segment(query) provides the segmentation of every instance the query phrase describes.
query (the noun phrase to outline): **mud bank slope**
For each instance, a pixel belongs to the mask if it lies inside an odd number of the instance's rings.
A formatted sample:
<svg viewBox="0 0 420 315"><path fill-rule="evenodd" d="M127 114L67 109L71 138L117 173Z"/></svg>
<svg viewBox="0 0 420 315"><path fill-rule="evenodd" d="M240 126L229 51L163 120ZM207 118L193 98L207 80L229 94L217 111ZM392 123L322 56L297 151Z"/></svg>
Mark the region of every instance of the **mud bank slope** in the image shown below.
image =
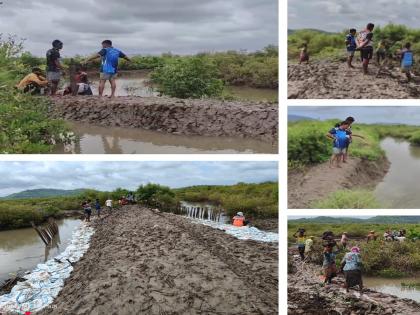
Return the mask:
<svg viewBox="0 0 420 315"><path fill-rule="evenodd" d="M320 200L326 197L330 194L341 189L349 189L362 187L371 188L381 181L388 171L390 165L386 157L376 161L370 161L365 159L355 158L349 158L346 164L342 164L342 168L330 168L328 162L309 167L303 171L290 170L288 176L288 208L295 209L309 208L314 201Z"/></svg>
<svg viewBox="0 0 420 315"><path fill-rule="evenodd" d="M416 98L420 97L420 83L407 83L405 78L398 67L386 67L380 68L372 63L369 67L371 72L367 75L363 75L360 63L354 61L355 69L348 69L345 62L331 61L326 60L322 61L309 63L311 64L293 65L288 65L288 98L293 99L327 99L331 98L350 99L397 99Z"/></svg>
<svg viewBox="0 0 420 315"><path fill-rule="evenodd" d="M227 102L216 100L187 100L159 97L118 97L114 99L100 98L95 96L85 97L69 97L54 98L53 116L69 120L85 122L105 126L111 126L139 128L177 134L192 135L242 137L258 139L269 142L277 143L278 127L278 107L275 103L252 102Z"/></svg>
<svg viewBox="0 0 420 315"><path fill-rule="evenodd" d="M361 296L359 292L352 290L348 294L342 286L345 280L342 278L336 278L331 286L325 288L320 286L321 280L319 274L322 266L317 266L307 263L303 264L299 261L294 260L294 272L288 275L288 314L321 315L323 314L328 315L378 314L383 315L389 314L410 315L420 314L420 304L410 299L402 299L395 296L374 291L366 288Z"/></svg>
<svg viewBox="0 0 420 315"><path fill-rule="evenodd" d="M56 299L52 308L44 310L41 314L233 314L278 314L278 245L238 240L218 230L192 223L188 219L175 215L155 212L145 208L134 206L126 206L120 212L95 223L96 232L92 238L89 250L75 266L72 274Z"/></svg>

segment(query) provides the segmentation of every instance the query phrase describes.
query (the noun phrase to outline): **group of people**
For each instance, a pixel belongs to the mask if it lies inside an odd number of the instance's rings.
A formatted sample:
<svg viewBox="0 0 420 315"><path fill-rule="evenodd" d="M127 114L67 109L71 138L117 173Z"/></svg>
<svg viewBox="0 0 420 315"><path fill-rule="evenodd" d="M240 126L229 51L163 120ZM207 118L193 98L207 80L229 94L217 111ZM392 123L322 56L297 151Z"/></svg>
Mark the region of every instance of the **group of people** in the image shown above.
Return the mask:
<svg viewBox="0 0 420 315"><path fill-rule="evenodd" d="M72 91L73 87L70 85L65 88L63 94L93 95L87 76L86 67L88 63L97 59L101 59L99 86L99 96L103 96L106 81L109 81L111 86L111 93L110 97L114 97L116 89L116 79L118 71L118 63L120 58L131 61L123 52L116 48L114 48L111 40L104 40L102 43L102 49L96 54L85 60L81 66L79 66L74 75L70 80L74 80L77 91ZM60 52L63 48L63 42L55 39L52 43L52 48L47 51L46 56L46 75L44 75L41 69L37 67L32 69L32 72L23 78L16 86L20 90L26 93L30 93L34 95L39 94L48 94L52 96L56 95L59 87L60 81L65 72L65 66L62 62Z"/></svg>
<svg viewBox="0 0 420 315"><path fill-rule="evenodd" d="M347 56L347 64L349 68L354 68L353 61L356 51L360 51L360 59L362 63L363 73L368 75L368 69L370 61L374 56L375 53L373 36L373 32L375 25L372 23L368 23L365 29L361 30L358 34L356 28L351 28L346 36L345 41ZM408 81L411 81L412 77L411 71L414 64L414 54L411 48L411 43L407 42L396 52L395 57L400 62L401 70L406 76ZM388 51L389 49L388 41L380 41L376 50L376 59L379 66L389 55ZM309 62L308 43L304 43L300 51L299 63Z"/></svg>
<svg viewBox="0 0 420 315"><path fill-rule="evenodd" d="M88 199L82 202L82 207L84 211L85 217L85 222L89 222L91 221L92 209L92 201ZM100 219L102 207L101 206L100 200L97 198L95 201L94 205L98 219L99 217ZM113 203L112 199L108 198L105 202L105 206L108 211L112 213L113 207Z"/></svg>
<svg viewBox="0 0 420 315"><path fill-rule="evenodd" d="M360 248L356 246L351 247L350 250L346 250L349 243L349 239L347 231L343 233L340 242L342 250L347 251L341 261L339 270L337 269L336 260L336 256L340 247L335 239L332 231L325 231L322 236L323 254L323 261L324 285L332 284L332 279L337 276L338 273L344 273L345 279L345 287L348 292L351 287L359 286L361 292L363 288L362 273L362 260L360 254ZM314 242L314 236L306 237L306 232L304 228L299 228L297 232L293 235L297 240L297 244L300 257L303 262L305 259L305 255L308 255L312 250Z"/></svg>
<svg viewBox="0 0 420 315"><path fill-rule="evenodd" d="M365 138L360 135L354 134L352 131L352 125L356 120L350 116L343 121L335 125L327 134L327 138L333 141L332 155L330 159L330 167L334 167L334 163L337 167L341 167L340 163L347 163L348 153L349 147L353 140L353 137L357 137L363 139Z"/></svg>

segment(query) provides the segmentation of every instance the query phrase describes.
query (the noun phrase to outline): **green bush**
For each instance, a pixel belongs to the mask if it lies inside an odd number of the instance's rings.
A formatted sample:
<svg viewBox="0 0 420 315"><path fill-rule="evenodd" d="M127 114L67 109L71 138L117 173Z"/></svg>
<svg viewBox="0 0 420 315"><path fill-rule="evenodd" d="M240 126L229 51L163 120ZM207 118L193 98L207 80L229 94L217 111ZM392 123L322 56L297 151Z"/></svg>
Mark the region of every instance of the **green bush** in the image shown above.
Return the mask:
<svg viewBox="0 0 420 315"><path fill-rule="evenodd" d="M220 74L215 64L209 60L203 57L192 57L190 58L175 58L169 61L163 66L156 69L152 74L152 81L158 85L158 89L160 93L173 97L184 98L195 98L221 96L223 89L223 81L219 79Z"/></svg>
<svg viewBox="0 0 420 315"><path fill-rule="evenodd" d="M173 191L169 187L156 184L149 183L149 184L139 186L136 192L137 201L141 203L145 204L149 206L156 207L163 211L176 211L178 208L178 202Z"/></svg>

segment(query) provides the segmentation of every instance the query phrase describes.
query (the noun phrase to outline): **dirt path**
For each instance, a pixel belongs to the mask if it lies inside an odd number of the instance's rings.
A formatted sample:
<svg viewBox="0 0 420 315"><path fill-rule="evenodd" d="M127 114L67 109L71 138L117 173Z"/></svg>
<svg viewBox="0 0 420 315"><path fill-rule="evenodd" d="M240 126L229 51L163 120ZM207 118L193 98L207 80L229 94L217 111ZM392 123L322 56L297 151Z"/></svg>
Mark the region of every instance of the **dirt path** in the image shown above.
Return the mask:
<svg viewBox="0 0 420 315"><path fill-rule="evenodd" d="M344 282L344 278L336 278L331 286L326 288L320 286L321 281L319 274L321 267L306 263L304 264L297 260L293 260L294 272L288 274L288 314L321 315L319 314L332 315L351 315L355 314L372 315L376 314L385 315L389 314L408 315L413 315L420 314L420 304L410 299L402 299L395 296L374 291L369 289L365 289L362 295L354 290L350 290L348 294L342 286Z"/></svg>
<svg viewBox="0 0 420 315"><path fill-rule="evenodd" d="M399 67L384 67L380 75L376 77L380 68L373 63L369 66L370 70L370 75L362 75L361 62L354 62L356 69L348 69L346 63L341 61L330 61L326 60L311 62L309 65L303 64L302 65L292 64L288 66L288 98L293 99L365 99L395 99L420 98L420 83L407 83L404 74L401 73Z"/></svg>
<svg viewBox="0 0 420 315"><path fill-rule="evenodd" d="M357 158L349 158L346 164L341 164L343 168L330 168L329 162L324 163L312 166L303 171L289 171L288 180L288 208L295 209L310 208L313 202L324 198L336 191L342 189L349 189L357 187L374 187L379 181L383 179L389 168L389 162L385 159L374 162Z"/></svg>
<svg viewBox="0 0 420 315"><path fill-rule="evenodd" d="M111 215L102 221L96 223L96 231L92 239L90 248L83 258L77 263L73 272L55 301L52 309L46 309L42 314L246 314L278 314L278 245L238 240L220 231L201 225L191 223L188 219L170 214L154 212L145 208L134 206L127 206L116 215Z"/></svg>
<svg viewBox="0 0 420 315"><path fill-rule="evenodd" d="M96 125L110 127L114 126L118 127L139 128L176 134L190 135L235 137L259 139L276 145L278 141L278 104L263 102L227 102L219 100L206 99L198 100L169 98L163 97L117 97L113 99L90 96L81 96L75 97L67 96L53 98L52 116L57 118L94 124Z"/></svg>

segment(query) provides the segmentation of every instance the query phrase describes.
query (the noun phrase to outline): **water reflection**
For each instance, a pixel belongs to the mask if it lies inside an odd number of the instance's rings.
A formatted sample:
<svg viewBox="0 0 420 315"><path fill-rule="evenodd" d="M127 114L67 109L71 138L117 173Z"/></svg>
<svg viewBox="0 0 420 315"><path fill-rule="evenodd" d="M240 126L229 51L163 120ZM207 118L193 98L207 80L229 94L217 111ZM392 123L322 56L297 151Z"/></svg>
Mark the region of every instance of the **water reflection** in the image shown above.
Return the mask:
<svg viewBox="0 0 420 315"><path fill-rule="evenodd" d="M381 147L385 150L387 158L391 163L390 169L381 183L379 183L375 190L375 194L379 201L387 207L394 208L418 209L420 205L420 196L418 186L418 178L420 178L420 148L411 146L408 142L386 137L381 143Z"/></svg>
<svg viewBox="0 0 420 315"><path fill-rule="evenodd" d="M69 244L71 240L73 230L81 223L79 219L69 219L57 220L59 228L59 234L55 237L51 246L46 247L33 228L28 228L4 231L0 231L0 281L9 278L9 274L20 270L31 270L39 263L41 263L61 253Z"/></svg>
<svg viewBox="0 0 420 315"><path fill-rule="evenodd" d="M406 298L414 300L420 303L420 287L407 287L400 285L403 283L418 283L419 280L414 278L409 278L389 279L372 277L368 277L363 279L365 286L376 291L397 296L401 298Z"/></svg>
<svg viewBox="0 0 420 315"><path fill-rule="evenodd" d="M84 123L69 122L70 128L73 130L80 140L70 146L57 146L53 153L96 154L129 154L182 153L232 154L237 153L249 154L254 153L277 153L277 146L257 140L250 139L223 137L187 136L170 134L153 131L130 128L115 127L111 128L96 126Z"/></svg>

